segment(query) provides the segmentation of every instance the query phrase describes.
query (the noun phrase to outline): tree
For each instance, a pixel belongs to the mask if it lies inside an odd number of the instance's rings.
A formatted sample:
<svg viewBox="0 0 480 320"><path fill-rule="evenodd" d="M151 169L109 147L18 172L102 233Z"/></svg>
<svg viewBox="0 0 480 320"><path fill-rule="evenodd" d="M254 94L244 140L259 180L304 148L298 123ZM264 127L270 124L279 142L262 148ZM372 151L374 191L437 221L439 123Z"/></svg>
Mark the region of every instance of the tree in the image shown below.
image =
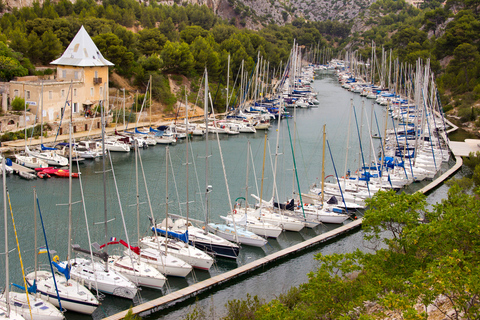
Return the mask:
<svg viewBox="0 0 480 320"><path fill-rule="evenodd" d="M41 45L42 55L39 60L44 64L48 64L49 63L60 56L63 51L63 48L61 42L53 32L53 31L49 30L42 35L41 40Z"/></svg>
<svg viewBox="0 0 480 320"><path fill-rule="evenodd" d="M178 33L175 28L175 26L173 22L171 17L169 17L161 23L160 24L158 28L163 35L169 40L172 41L176 41L178 38Z"/></svg>
<svg viewBox="0 0 480 320"><path fill-rule="evenodd" d="M463 43L458 46L454 51L454 58L451 63L451 66L454 68L463 69L465 77L465 83L467 87L469 86L468 69L472 64L480 58L480 56L476 47L468 43Z"/></svg>
<svg viewBox="0 0 480 320"><path fill-rule="evenodd" d="M141 52L146 55L150 55L154 53L160 53L160 52L167 41L167 37L161 33L160 29L154 28L149 29L145 29L139 32L138 46L140 51Z"/></svg>
<svg viewBox="0 0 480 320"><path fill-rule="evenodd" d="M192 53L191 53L187 44L183 42L182 43L178 43L167 41L162 51L160 56L163 61L163 67L164 71L172 73L177 73L185 75L189 75L192 73L194 65L194 59Z"/></svg>
<svg viewBox="0 0 480 320"><path fill-rule="evenodd" d="M202 28L198 26L187 26L185 29L180 32L180 38L185 42L190 45L197 37L205 37L209 34L208 31L207 31Z"/></svg>
<svg viewBox="0 0 480 320"><path fill-rule="evenodd" d="M133 63L134 59L133 53L129 52L122 42L115 34L111 33L107 33L99 35L92 38L95 43L102 54L108 60L115 64L115 68L124 74L125 72L129 71Z"/></svg>
<svg viewBox="0 0 480 320"><path fill-rule="evenodd" d="M11 41L10 42L10 48L14 50L15 51L23 53L27 53L29 45L27 38L27 35L18 28L15 28L12 32L10 36Z"/></svg>
<svg viewBox="0 0 480 320"><path fill-rule="evenodd" d="M28 41L29 47L26 53L26 54L33 63L37 63L40 62L40 59L43 54L42 49L42 42L35 32L31 32L28 37Z"/></svg>
<svg viewBox="0 0 480 320"><path fill-rule="evenodd" d="M13 79L15 77L28 75L28 71L26 68L22 67L19 61L11 57L4 56L0 55L0 79L3 81L9 81Z"/></svg>

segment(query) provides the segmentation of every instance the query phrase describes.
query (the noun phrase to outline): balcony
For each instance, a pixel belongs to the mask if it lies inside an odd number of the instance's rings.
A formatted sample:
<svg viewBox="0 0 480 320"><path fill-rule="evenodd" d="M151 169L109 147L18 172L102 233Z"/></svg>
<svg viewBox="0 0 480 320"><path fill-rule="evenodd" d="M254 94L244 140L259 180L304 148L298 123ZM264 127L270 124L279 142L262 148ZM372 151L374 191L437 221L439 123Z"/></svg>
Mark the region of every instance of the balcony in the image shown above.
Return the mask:
<svg viewBox="0 0 480 320"><path fill-rule="evenodd" d="M95 85L103 83L102 82L102 78L93 78L93 82Z"/></svg>

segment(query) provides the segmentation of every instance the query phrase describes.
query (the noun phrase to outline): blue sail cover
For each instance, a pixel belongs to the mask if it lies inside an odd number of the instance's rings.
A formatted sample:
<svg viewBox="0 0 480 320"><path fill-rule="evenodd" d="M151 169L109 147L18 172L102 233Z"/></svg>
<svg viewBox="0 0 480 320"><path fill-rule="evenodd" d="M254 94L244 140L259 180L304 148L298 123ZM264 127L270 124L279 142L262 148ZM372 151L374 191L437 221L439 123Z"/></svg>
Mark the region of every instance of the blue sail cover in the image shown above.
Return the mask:
<svg viewBox="0 0 480 320"><path fill-rule="evenodd" d="M168 236L174 238L178 239L186 243L188 243L188 230L184 233L178 233L170 231L168 231ZM167 232L165 230L158 228L151 227L152 231L155 232L155 231L159 234L166 236Z"/></svg>
<svg viewBox="0 0 480 320"><path fill-rule="evenodd" d="M54 261L52 261L52 263L60 273L64 274L67 280L71 279L70 278L70 270L68 266L68 264L66 268L64 268L59 265Z"/></svg>
<svg viewBox="0 0 480 320"><path fill-rule="evenodd" d="M135 133L138 134L144 134L145 135L149 133L139 131L136 127L135 129Z"/></svg>
<svg viewBox="0 0 480 320"><path fill-rule="evenodd" d="M27 288L28 293L32 294L36 294L37 293L37 289L36 280L34 280L34 284L31 286ZM12 283L13 286L18 288L19 289L23 291L25 291L25 287L14 283Z"/></svg>
<svg viewBox="0 0 480 320"><path fill-rule="evenodd" d="M6 161L5 162L7 166L12 166L12 160L10 158L6 158Z"/></svg>
<svg viewBox="0 0 480 320"><path fill-rule="evenodd" d="M151 127L149 129L150 132L158 133L162 131L160 131Z"/></svg>
<svg viewBox="0 0 480 320"><path fill-rule="evenodd" d="M42 144L41 143L41 148L42 152L44 150L58 150L55 148L47 147Z"/></svg>

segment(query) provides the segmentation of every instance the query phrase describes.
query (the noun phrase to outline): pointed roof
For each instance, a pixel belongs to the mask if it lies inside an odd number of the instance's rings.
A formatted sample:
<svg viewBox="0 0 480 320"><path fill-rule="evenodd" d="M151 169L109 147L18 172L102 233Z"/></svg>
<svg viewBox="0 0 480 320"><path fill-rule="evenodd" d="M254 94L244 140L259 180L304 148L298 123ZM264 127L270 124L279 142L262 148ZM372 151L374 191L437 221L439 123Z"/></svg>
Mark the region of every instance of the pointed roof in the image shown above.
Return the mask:
<svg viewBox="0 0 480 320"><path fill-rule="evenodd" d="M82 26L70 44L61 57L50 63L54 65L59 65L83 67L104 66L113 66L114 64L104 58L91 38L83 26Z"/></svg>

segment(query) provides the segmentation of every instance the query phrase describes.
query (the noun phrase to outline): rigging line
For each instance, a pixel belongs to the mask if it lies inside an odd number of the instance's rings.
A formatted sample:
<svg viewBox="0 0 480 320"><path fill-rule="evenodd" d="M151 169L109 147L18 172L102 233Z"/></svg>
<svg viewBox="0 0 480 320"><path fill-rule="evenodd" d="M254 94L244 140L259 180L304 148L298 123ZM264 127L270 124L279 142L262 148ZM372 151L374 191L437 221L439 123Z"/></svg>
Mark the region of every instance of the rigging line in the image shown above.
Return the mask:
<svg viewBox="0 0 480 320"><path fill-rule="evenodd" d="M92 248L91 237L89 227L88 219L85 201L83 188L81 171L79 166L79 162L77 160L77 171L79 174L79 182L80 190L82 201L84 214L86 225L87 236L89 245L89 248ZM95 275L95 288L97 297L100 301L100 293L98 289L97 278ZM92 262L93 260L93 253L91 249L90 251L90 258Z"/></svg>
<svg viewBox="0 0 480 320"><path fill-rule="evenodd" d="M41 221L44 237L46 247L47 251L47 254L49 261L50 270L54 281L55 287L55 291L57 294L57 298L59 305L60 310L62 310L61 301L57 285L55 274L53 269L52 260L49 248L43 220L43 216L42 215L38 197L37 198L36 190L34 189L38 210Z"/></svg>
<svg viewBox="0 0 480 320"><path fill-rule="evenodd" d="M184 216L183 215L181 207L180 198L176 181L176 179L173 164L172 160L171 153L169 153L169 159L170 167L172 174L173 179L174 187L176 193L178 205L179 213L180 216ZM166 223L166 228L168 228L168 226ZM188 140L188 137L187 138Z"/></svg>
<svg viewBox="0 0 480 320"><path fill-rule="evenodd" d="M298 192L300 199L300 204L302 208L302 213L305 220L306 220L303 202L302 195L298 178L298 172L296 169L295 153L294 152L291 134L288 118L287 119L286 121L289 135L291 149L294 167L295 169L295 175L297 183Z"/></svg>
<svg viewBox="0 0 480 320"><path fill-rule="evenodd" d="M22 257L21 254L15 222L12 209L10 195L8 190L7 188L6 194L7 192L8 201L11 215L12 223L14 231L16 242L17 249L19 257L22 274L23 281L26 295L27 301L28 306L31 319L33 319L29 295L28 292L28 288L25 276L25 274ZM5 174L5 172L2 173Z"/></svg>

